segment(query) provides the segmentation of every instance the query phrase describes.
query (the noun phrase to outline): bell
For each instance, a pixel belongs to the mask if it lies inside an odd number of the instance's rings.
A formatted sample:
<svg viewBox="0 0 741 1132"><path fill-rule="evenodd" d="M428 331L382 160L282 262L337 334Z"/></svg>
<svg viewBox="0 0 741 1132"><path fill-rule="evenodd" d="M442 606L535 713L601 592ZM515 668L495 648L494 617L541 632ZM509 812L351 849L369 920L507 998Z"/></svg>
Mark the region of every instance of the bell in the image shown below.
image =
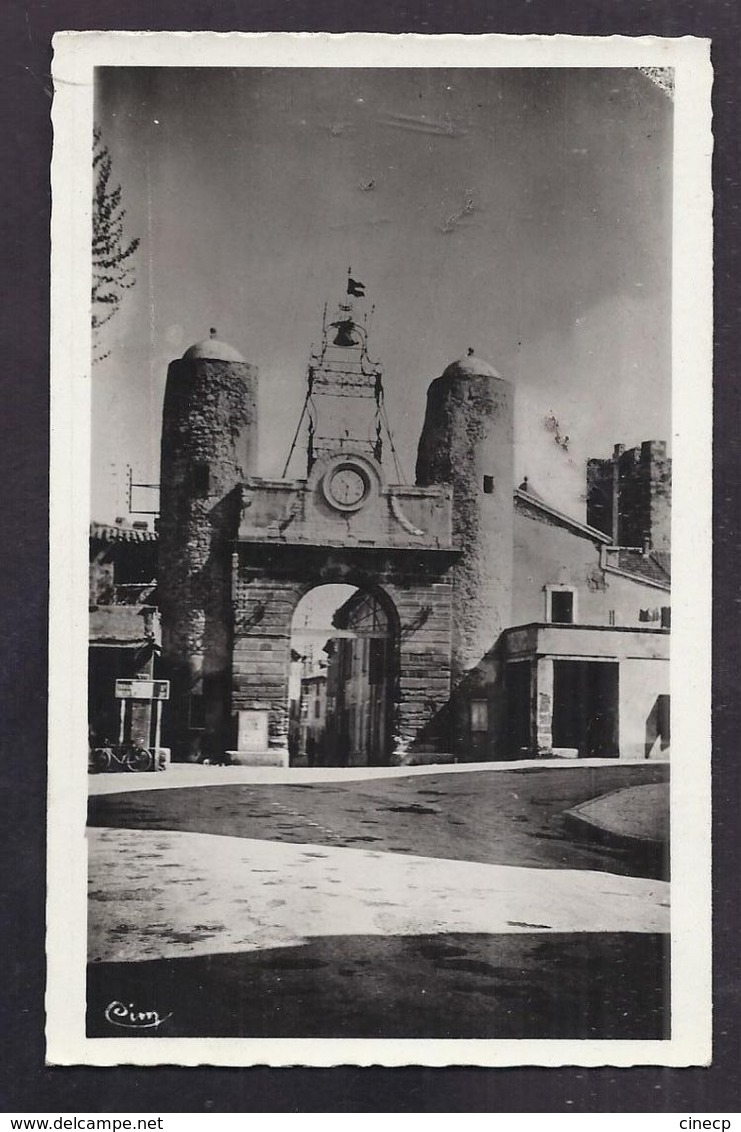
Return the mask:
<svg viewBox="0 0 741 1132"><path fill-rule="evenodd" d="M337 328L337 333L333 342L333 345L341 347L351 347L356 345L357 343L353 335L355 325L352 319L345 319L331 324L333 328Z"/></svg>

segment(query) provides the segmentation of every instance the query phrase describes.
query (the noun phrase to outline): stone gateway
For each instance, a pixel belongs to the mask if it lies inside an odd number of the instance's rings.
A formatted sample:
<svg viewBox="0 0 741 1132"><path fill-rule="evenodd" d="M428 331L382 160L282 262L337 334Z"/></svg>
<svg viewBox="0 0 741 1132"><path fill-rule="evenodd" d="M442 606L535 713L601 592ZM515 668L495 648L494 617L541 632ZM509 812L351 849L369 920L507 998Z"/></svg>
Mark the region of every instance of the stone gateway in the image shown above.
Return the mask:
<svg viewBox="0 0 741 1132"><path fill-rule="evenodd" d="M589 516L605 514L607 532L553 508L527 482L514 488L513 386L471 350L431 382L413 486L389 469L380 369L368 359L366 327L346 301L333 322L325 320L322 347L310 364L307 385L307 454L305 475L268 480L256 473L258 370L213 333L169 367L163 414L158 582L163 654L158 673L173 682L165 735L176 759L230 758L237 761L287 764L295 759L301 720L292 683L294 615L300 602L319 586L354 587L355 593L336 611L320 674L303 675L315 719L307 757L312 766L319 736L323 760L342 765L553 756L654 757L668 750L668 461L658 489L653 477L651 514L661 515L660 545L654 549L649 528L640 547L622 547L613 542L611 509L591 503ZM606 477L591 473L596 492Z"/></svg>

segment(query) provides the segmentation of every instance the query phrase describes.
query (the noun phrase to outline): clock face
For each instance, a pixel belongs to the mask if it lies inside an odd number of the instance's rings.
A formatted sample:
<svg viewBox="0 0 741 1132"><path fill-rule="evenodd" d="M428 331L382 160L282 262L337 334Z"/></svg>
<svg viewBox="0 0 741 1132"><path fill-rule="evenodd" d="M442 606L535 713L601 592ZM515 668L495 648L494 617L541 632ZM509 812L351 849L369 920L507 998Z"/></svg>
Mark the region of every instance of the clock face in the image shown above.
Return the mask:
<svg viewBox="0 0 741 1132"><path fill-rule="evenodd" d="M342 510L353 510L362 505L368 493L369 485L367 478L362 471L355 467L344 465L331 472L325 484L325 493L330 503Z"/></svg>

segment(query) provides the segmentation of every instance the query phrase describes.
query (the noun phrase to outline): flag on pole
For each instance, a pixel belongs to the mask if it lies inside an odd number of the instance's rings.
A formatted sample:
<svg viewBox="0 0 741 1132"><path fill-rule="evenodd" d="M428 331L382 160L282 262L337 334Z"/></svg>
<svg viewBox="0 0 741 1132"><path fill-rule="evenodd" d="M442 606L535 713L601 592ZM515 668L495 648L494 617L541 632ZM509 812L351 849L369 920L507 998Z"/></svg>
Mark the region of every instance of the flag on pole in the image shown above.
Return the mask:
<svg viewBox="0 0 741 1132"><path fill-rule="evenodd" d="M355 297L365 297L365 284L355 280L349 276L347 284L347 295Z"/></svg>

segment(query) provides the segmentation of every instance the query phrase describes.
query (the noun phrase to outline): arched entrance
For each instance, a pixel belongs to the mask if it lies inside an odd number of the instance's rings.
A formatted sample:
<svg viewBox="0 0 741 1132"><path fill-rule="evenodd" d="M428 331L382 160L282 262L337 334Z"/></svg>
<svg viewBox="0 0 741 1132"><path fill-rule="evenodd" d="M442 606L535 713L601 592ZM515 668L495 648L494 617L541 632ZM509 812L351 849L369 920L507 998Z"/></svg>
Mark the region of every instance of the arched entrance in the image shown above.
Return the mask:
<svg viewBox="0 0 741 1132"><path fill-rule="evenodd" d="M396 621L388 599L380 591L343 584L326 584L313 587L299 602L293 614L291 634L291 672L289 684L289 754L291 765L322 766L389 765L391 753L393 708L398 670Z"/></svg>

